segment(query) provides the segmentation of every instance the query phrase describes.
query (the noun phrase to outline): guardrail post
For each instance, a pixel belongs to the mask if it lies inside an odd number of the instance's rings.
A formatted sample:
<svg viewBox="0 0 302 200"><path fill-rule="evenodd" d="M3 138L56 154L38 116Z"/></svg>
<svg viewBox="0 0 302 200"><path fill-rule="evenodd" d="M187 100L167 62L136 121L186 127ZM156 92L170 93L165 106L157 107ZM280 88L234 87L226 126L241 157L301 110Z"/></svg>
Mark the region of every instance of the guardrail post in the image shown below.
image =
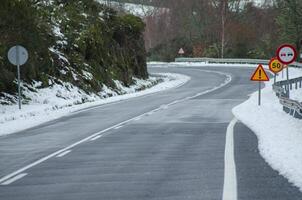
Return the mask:
<svg viewBox="0 0 302 200"><path fill-rule="evenodd" d="M301 113L300 115L296 110L294 113L294 117L298 119L302 119Z"/></svg>

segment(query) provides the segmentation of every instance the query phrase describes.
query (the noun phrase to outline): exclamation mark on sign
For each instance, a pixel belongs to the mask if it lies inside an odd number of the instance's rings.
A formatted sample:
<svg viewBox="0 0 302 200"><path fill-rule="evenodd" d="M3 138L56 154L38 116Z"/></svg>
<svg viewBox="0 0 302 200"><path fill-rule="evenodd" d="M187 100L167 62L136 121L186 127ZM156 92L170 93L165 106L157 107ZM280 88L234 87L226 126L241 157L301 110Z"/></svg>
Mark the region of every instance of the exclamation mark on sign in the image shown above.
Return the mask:
<svg viewBox="0 0 302 200"><path fill-rule="evenodd" d="M261 71L263 70L259 70L259 79L261 79Z"/></svg>

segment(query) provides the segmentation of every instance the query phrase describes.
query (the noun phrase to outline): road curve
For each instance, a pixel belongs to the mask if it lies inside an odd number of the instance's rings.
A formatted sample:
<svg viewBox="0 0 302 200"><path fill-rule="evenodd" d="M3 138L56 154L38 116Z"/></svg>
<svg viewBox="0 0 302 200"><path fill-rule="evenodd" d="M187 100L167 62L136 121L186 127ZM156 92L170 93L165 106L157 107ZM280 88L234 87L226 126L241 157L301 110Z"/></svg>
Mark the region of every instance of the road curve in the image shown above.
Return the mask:
<svg viewBox="0 0 302 200"><path fill-rule="evenodd" d="M0 199L11 200L25 200L56 199L60 200L91 199L125 199L134 200L153 199L169 200L200 199L222 199L224 176L225 133L229 123L233 118L231 109L248 98L248 94L256 90L257 86L250 83L249 77L253 70L236 68L206 68L214 72L207 72L200 68L184 68L149 68L150 72L172 72L185 74L191 77L191 81L181 87L150 95L136 98L114 104L109 104L62 118L22 132L0 138L0 178L15 172L18 172L0 184ZM209 93L202 95L197 95L214 88L225 82L226 76L214 71L227 73L232 75L232 80L228 85ZM293 188L290 194L298 196L301 194L285 180L283 187ZM254 188L240 187L244 190L253 190L254 198L263 199ZM242 159L241 149L235 147L236 160ZM251 193L238 192L241 199L248 199L245 195ZM239 127L239 132L248 132L247 127ZM62 152L49 156L62 148ZM244 185L248 180L238 182ZM244 176L239 172L239 179Z"/></svg>

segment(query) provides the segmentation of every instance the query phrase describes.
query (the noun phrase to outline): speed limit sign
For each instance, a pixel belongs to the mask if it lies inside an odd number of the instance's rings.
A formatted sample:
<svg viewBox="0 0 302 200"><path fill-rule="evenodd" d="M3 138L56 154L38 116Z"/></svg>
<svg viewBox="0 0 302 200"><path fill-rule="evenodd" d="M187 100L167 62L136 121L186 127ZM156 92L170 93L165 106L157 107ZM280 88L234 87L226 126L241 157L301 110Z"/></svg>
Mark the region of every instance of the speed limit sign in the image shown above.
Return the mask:
<svg viewBox="0 0 302 200"><path fill-rule="evenodd" d="M276 74L277 73L283 70L283 64L276 58L272 58L269 63L269 68L272 72Z"/></svg>

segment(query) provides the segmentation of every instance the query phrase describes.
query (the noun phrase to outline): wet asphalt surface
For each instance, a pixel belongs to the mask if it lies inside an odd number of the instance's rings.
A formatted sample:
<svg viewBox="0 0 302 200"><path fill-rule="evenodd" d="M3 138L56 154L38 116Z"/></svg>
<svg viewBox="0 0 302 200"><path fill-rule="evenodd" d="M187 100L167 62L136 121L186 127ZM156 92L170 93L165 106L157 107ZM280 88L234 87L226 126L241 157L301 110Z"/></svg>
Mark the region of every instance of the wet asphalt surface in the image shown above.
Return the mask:
<svg viewBox="0 0 302 200"><path fill-rule="evenodd" d="M191 77L190 81L181 87L112 104L105 105L82 111L42 125L14 134L0 138L0 178L54 152L93 134L124 121L145 113L142 117L129 121L121 126L108 130L103 137L93 140L89 140L71 149L71 152L62 157L53 157L23 172L26 176L6 186L0 186L0 199L11 200L59 199L57 200L94 199L115 200L119 199L140 200L146 199L151 200L222 199L224 172L224 154L226 129L233 116L230 109L247 99L249 94L258 89L257 85L250 82L249 77L252 73L252 69L228 68L187 68L150 68L149 72L172 72L185 74ZM235 154L238 188L238 199L302 199L301 192L268 166L259 154L257 146L257 140L253 132L239 122L235 127ZM231 83L213 92L192 98L167 106L170 102L190 97L219 85L224 82L226 77L220 74L202 71L204 69L215 71L221 71L232 75ZM157 108L154 112L148 112Z"/></svg>

